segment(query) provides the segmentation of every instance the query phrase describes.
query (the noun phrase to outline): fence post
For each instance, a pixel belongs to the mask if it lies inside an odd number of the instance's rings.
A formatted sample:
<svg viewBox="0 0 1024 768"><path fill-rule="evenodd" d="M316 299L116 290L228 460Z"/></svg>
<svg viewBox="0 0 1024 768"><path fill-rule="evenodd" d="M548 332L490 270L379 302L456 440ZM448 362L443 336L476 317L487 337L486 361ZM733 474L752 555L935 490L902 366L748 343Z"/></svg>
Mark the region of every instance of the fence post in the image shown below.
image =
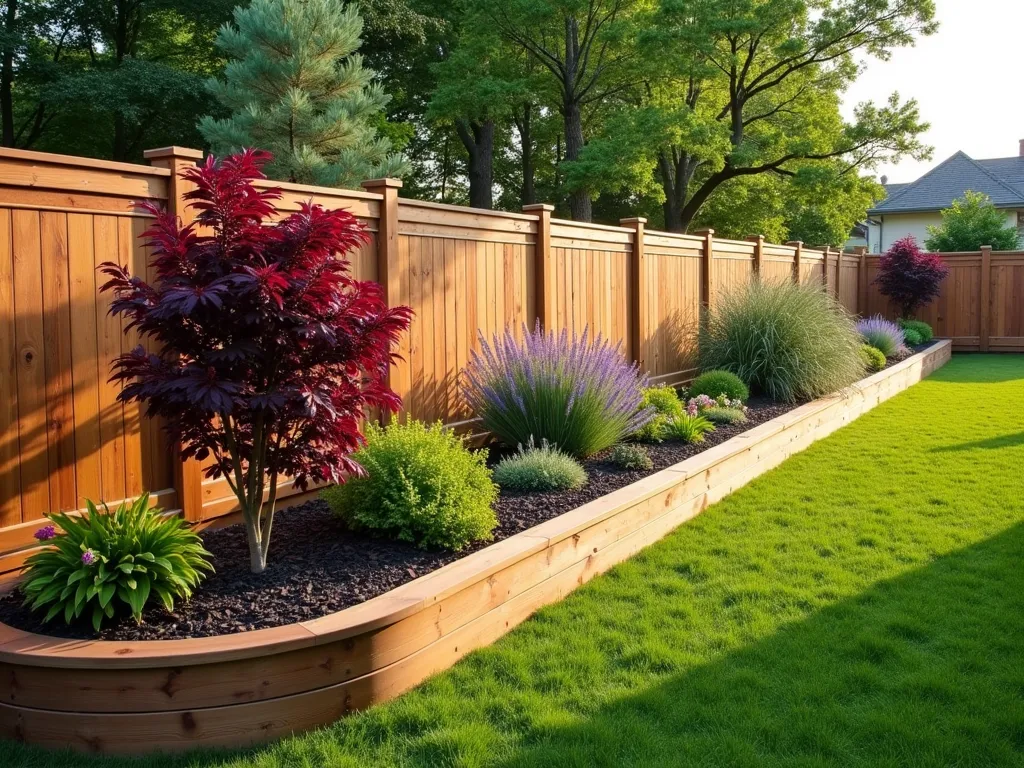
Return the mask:
<svg viewBox="0 0 1024 768"><path fill-rule="evenodd" d="M714 293L715 287L713 269L713 253L714 229L709 228L696 231L695 235L702 236L704 240L702 255L701 278L701 302L704 307L711 308L714 302Z"/></svg>
<svg viewBox="0 0 1024 768"><path fill-rule="evenodd" d="M647 318L647 300L648 294L645 283L645 231L646 217L632 217L619 220L621 225L633 229L632 255L630 265L631 280L629 301L630 339L633 360L637 362L642 372L648 369L643 349L647 336L646 322Z"/></svg>
<svg viewBox="0 0 1024 768"><path fill-rule="evenodd" d="M981 246L980 302L979 348L981 352L989 352L989 347L991 312L991 301L990 297L991 289L991 246Z"/></svg>
<svg viewBox="0 0 1024 768"><path fill-rule="evenodd" d="M857 246L853 249L859 258L858 269L858 290L857 313L864 314L867 312L868 296L867 261L866 263L867 246Z"/></svg>
<svg viewBox="0 0 1024 768"><path fill-rule="evenodd" d="M793 266L793 282L800 285L801 279L802 252L803 242L801 241L789 241L785 244L788 246L795 247Z"/></svg>
<svg viewBox="0 0 1024 768"><path fill-rule="evenodd" d="M754 250L752 268L754 274L760 277L762 265L764 240L764 235L752 235L746 237L746 240L754 243Z"/></svg>
<svg viewBox="0 0 1024 768"><path fill-rule="evenodd" d="M401 304L400 282L402 266L399 262L398 245L398 191L402 186L401 180L394 178L380 178L364 181L361 186L368 191L381 195L377 239L377 282L382 286L386 303L390 308ZM392 362L388 374L388 386L402 398L403 404L399 415L403 420L408 410L408 398L411 388L410 362L411 344L410 336L407 332L402 334L399 344L399 360Z"/></svg>
<svg viewBox="0 0 1024 768"><path fill-rule="evenodd" d="M554 210L554 205L541 203L525 205L522 209L524 213L535 213L538 217L537 239L535 245L535 300L537 317L544 331L555 330L556 308L554 262L551 246L550 226L551 214Z"/></svg>
<svg viewBox="0 0 1024 768"><path fill-rule="evenodd" d="M179 174L203 158L203 151L175 146L145 150L143 156L153 167L166 168L171 171L168 188L167 210L177 216L185 226L195 220L194 210L187 206L184 195L194 188L194 184L182 178ZM203 479L201 463L196 459L179 460L180 452L176 447L173 458L175 470L174 480L178 504L186 521L197 522L202 519L203 497L202 485Z"/></svg>

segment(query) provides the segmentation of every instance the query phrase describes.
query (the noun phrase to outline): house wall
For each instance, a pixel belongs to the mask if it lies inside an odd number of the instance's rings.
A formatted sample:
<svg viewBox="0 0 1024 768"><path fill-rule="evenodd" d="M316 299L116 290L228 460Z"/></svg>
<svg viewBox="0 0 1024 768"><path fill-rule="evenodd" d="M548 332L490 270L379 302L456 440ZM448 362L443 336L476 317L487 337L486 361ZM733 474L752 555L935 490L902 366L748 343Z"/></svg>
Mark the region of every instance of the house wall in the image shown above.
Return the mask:
<svg viewBox="0 0 1024 768"><path fill-rule="evenodd" d="M939 211L922 213L892 214L872 217L869 226L869 234L868 251L874 253L884 253L898 240L910 235L923 247L927 234L927 226L940 226L942 221ZM1018 227L1018 210L1005 211L1008 226Z"/></svg>

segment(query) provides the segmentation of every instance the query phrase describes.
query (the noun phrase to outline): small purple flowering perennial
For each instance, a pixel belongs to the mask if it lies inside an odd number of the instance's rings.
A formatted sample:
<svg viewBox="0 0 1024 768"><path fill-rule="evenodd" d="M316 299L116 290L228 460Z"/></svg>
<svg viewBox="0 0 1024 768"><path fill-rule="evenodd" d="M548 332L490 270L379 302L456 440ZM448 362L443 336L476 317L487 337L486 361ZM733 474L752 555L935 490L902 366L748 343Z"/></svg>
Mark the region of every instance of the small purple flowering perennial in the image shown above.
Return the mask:
<svg viewBox="0 0 1024 768"><path fill-rule="evenodd" d="M92 550L85 550L82 555L81 558L82 563L86 565L91 565L96 559L94 554Z"/></svg>
<svg viewBox="0 0 1024 768"><path fill-rule="evenodd" d="M869 318L860 320L857 324L857 330L865 342L878 349L888 358L896 355L901 348L905 346L905 341L903 331L897 323L887 320L878 314Z"/></svg>
<svg viewBox="0 0 1024 768"><path fill-rule="evenodd" d="M620 345L614 346L600 336L592 339L586 329L581 337L542 332L539 322L531 333L524 325L520 339L508 330L490 343L481 336L481 351L473 354L464 375L463 389L467 402L486 428L509 446L545 441L563 452L582 458L608 448L644 426L653 416L653 409L639 410L646 379L620 352Z"/></svg>
<svg viewBox="0 0 1024 768"><path fill-rule="evenodd" d="M40 541L47 541L56 537L57 533L54 525L48 525L39 529L33 534L36 539Z"/></svg>

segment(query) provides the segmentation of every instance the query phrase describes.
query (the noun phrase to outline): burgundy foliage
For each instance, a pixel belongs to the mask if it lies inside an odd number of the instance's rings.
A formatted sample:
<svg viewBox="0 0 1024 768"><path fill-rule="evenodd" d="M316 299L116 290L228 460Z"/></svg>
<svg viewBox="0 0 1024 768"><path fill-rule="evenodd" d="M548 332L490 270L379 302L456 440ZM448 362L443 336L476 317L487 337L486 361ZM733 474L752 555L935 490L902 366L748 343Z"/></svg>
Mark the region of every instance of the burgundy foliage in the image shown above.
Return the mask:
<svg viewBox="0 0 1024 768"><path fill-rule="evenodd" d="M894 242L889 251L880 258L878 274L874 280L882 294L893 300L900 309L901 317L910 318L917 309L928 304L939 295L941 281L948 275L948 269L938 254L923 252L913 237L909 236Z"/></svg>
<svg viewBox="0 0 1024 768"><path fill-rule="evenodd" d="M111 312L122 316L161 352L150 355L140 346L113 362L114 378L124 382L120 400L145 402L148 416L164 418L170 438L181 445L181 458L214 459L206 471L208 477L225 477L240 500L250 531L250 549L255 537L264 567L274 504L262 511L264 488L274 497L278 476L291 475L300 489L312 481L342 482L343 474L363 471L348 455L362 443L359 419L366 408L396 411L401 399L387 385L387 373L399 334L408 327L412 311L407 307L387 307L377 283L352 279L345 254L368 239L363 227L349 212L307 204L283 220L273 221L279 190L255 187L269 154L250 150L217 162L213 158L181 175L196 186L186 197L198 212L195 225L181 227L176 217L148 205L157 222L144 235L153 251L157 281L150 285L113 262L100 267L110 279L101 289L115 292Z"/></svg>

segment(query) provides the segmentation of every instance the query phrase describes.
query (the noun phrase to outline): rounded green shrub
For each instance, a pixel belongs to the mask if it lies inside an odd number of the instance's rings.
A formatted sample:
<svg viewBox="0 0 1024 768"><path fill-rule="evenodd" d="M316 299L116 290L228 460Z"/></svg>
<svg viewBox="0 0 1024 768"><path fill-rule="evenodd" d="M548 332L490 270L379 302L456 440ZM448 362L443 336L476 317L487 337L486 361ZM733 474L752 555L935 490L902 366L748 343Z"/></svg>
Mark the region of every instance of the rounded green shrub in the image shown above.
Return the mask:
<svg viewBox="0 0 1024 768"><path fill-rule="evenodd" d="M516 453L501 460L493 470L493 479L503 489L520 492L574 490L583 486L587 480L587 474L579 462L544 441L537 448L531 439L525 447L520 446Z"/></svg>
<svg viewBox="0 0 1024 768"><path fill-rule="evenodd" d="M860 356L865 368L870 371L876 372L885 368L886 364L886 357L880 350L868 344L862 344L859 351Z"/></svg>
<svg viewBox="0 0 1024 768"><path fill-rule="evenodd" d="M665 425L668 421L684 413L684 406L675 389L665 385L644 388L639 410L653 409L653 417L645 423L643 427L632 436L636 439L647 442L656 442L662 440Z"/></svg>
<svg viewBox="0 0 1024 768"><path fill-rule="evenodd" d="M724 393L729 400L738 400L745 403L749 396L749 390L747 386L736 374L726 370L709 370L696 377L690 386L688 392L688 397L693 398L703 394L713 399L717 398Z"/></svg>
<svg viewBox="0 0 1024 768"><path fill-rule="evenodd" d="M430 426L413 420L406 425L393 422L386 427L368 423L366 430L366 444L351 456L365 471L365 476L351 477L344 483L324 490L320 495L350 527L414 543L422 547L459 550L476 540L489 540L498 520L491 506L497 498L498 490L487 467L485 453L467 450L461 439L438 423Z"/></svg>
<svg viewBox="0 0 1024 768"><path fill-rule="evenodd" d="M702 409L701 415L714 425L727 425L745 422L748 418L741 408L737 408L718 406Z"/></svg>
<svg viewBox="0 0 1024 768"><path fill-rule="evenodd" d="M85 516L73 517L60 513L46 515L52 524L44 526L34 533L37 539L49 545L27 559L22 591L33 610L47 609L44 623L62 614L67 623L83 615L88 615L97 632L103 620L113 618L118 610L127 610L137 622L142 622L142 610L151 601L158 601L168 612L173 611L176 600L187 600L209 570L213 571L200 538L179 516L168 517L149 507L149 494L145 493L132 503L123 503L112 512L104 505L102 512L89 500Z"/></svg>
<svg viewBox="0 0 1024 768"><path fill-rule="evenodd" d="M688 443L694 443L703 442L705 434L715 430L715 426L702 415L691 415L686 413L671 420L666 424L665 433L667 438L681 440Z"/></svg>
<svg viewBox="0 0 1024 768"><path fill-rule="evenodd" d="M653 468L653 462L644 446L629 444L617 444L611 451L608 457L608 462L623 470L649 470Z"/></svg>
<svg viewBox="0 0 1024 768"><path fill-rule="evenodd" d="M913 328L903 328L904 341L907 346L918 346L923 344L923 339L917 330Z"/></svg>
<svg viewBox="0 0 1024 768"><path fill-rule="evenodd" d="M902 319L897 322L903 328L905 335L908 330L912 330L916 332L921 339L921 343L928 343L933 339L934 335L933 330L929 324L923 321L908 319Z"/></svg>
<svg viewBox="0 0 1024 768"><path fill-rule="evenodd" d="M734 373L754 391L783 402L811 399L842 389L862 376L863 370L858 350L862 342L848 313L819 286L808 283L796 284L790 281L769 281L753 280L718 297L713 308L707 312L701 326L699 345L700 362L703 368L728 370Z"/></svg>

